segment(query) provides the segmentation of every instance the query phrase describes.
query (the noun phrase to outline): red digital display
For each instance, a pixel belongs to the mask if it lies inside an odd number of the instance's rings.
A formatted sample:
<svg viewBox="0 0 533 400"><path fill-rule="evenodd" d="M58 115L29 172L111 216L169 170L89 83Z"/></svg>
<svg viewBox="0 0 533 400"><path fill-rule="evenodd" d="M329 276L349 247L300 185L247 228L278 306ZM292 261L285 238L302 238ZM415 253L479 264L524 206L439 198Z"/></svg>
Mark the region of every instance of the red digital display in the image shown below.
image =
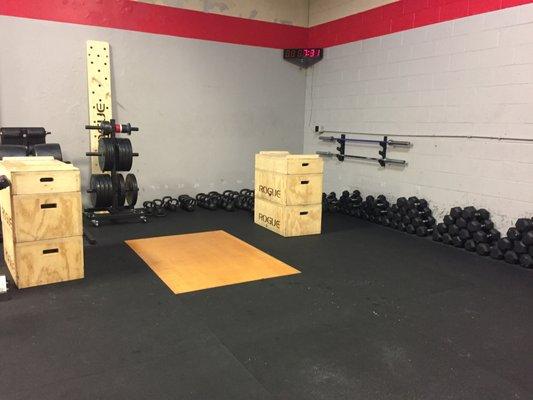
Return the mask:
<svg viewBox="0 0 533 400"><path fill-rule="evenodd" d="M300 48L296 49L285 49L284 52L284 58L320 58L322 57L323 49L317 48Z"/></svg>

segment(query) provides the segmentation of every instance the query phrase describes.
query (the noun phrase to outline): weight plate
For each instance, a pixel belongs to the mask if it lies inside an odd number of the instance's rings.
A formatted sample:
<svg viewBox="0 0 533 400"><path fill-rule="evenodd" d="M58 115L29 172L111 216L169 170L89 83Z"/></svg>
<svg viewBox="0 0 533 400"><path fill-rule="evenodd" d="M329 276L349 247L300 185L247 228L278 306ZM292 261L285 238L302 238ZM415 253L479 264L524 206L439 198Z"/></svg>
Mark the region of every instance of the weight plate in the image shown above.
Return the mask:
<svg viewBox="0 0 533 400"><path fill-rule="evenodd" d="M131 169L133 160L133 153L131 141L128 139L116 139L118 150L118 165L117 170L124 171L128 171Z"/></svg>
<svg viewBox="0 0 533 400"><path fill-rule="evenodd" d="M118 205L119 207L123 207L125 203L126 193L125 186L125 182L124 178L122 174L117 174L118 188Z"/></svg>
<svg viewBox="0 0 533 400"><path fill-rule="evenodd" d="M26 146L20 145L0 145L0 160L4 157L23 157L27 156L27 150Z"/></svg>
<svg viewBox="0 0 533 400"><path fill-rule="evenodd" d="M31 154L35 156L52 156L55 160L63 161L61 149L60 144L55 143L35 144L32 149Z"/></svg>
<svg viewBox="0 0 533 400"><path fill-rule="evenodd" d="M112 186L111 177L106 174L92 174L90 181L90 196L91 202L94 208L103 208L108 207L112 205Z"/></svg>
<svg viewBox="0 0 533 400"><path fill-rule="evenodd" d="M128 205L133 207L136 204L138 195L138 188L137 181L135 175L130 173L126 175L125 183L126 197L126 201Z"/></svg>
<svg viewBox="0 0 533 400"><path fill-rule="evenodd" d="M115 149L111 139L109 138L100 138L98 142L98 153L101 153L98 157L99 164L101 171L109 171L113 168L115 153Z"/></svg>

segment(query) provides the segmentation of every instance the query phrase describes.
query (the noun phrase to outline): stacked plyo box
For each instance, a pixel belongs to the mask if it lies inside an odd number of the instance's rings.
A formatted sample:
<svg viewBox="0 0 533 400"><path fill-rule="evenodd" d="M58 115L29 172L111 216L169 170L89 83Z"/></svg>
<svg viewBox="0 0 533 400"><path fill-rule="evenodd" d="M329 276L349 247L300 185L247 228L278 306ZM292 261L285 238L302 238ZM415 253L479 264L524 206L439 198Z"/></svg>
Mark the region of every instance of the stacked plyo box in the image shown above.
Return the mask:
<svg viewBox="0 0 533 400"><path fill-rule="evenodd" d="M9 188L0 191L0 199L4 252L4 258L15 283L19 288L23 288L82 278L84 274L80 180L79 170L71 165L55 160L51 157L4 158L0 163L0 175L6 175L11 184Z"/></svg>
<svg viewBox="0 0 533 400"><path fill-rule="evenodd" d="M255 223L286 237L319 234L321 230L323 174L323 160L317 155L296 155L283 151L281 152L261 152L255 156L255 195L254 218Z"/></svg>

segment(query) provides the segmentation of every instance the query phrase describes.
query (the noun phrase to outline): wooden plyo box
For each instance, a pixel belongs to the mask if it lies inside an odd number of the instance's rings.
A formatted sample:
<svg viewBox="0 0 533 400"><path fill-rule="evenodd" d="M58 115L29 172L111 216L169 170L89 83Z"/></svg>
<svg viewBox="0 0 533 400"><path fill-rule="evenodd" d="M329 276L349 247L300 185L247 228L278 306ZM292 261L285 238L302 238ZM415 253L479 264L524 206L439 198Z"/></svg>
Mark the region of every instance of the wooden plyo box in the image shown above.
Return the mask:
<svg viewBox="0 0 533 400"><path fill-rule="evenodd" d="M254 207L254 222L268 229L285 237L289 237L319 234L321 233L322 204L288 206L284 206L256 197Z"/></svg>
<svg viewBox="0 0 533 400"><path fill-rule="evenodd" d="M319 234L321 230L322 196L323 184L323 160L317 155L294 155L285 151L269 152L262 152L255 155L255 205L254 217L255 223L286 237Z"/></svg>
<svg viewBox="0 0 533 400"><path fill-rule="evenodd" d="M322 199L323 173L323 160L317 155L293 155L286 152L261 152L255 156L255 197L265 199L281 205L292 205L315 204L321 203Z"/></svg>
<svg viewBox="0 0 533 400"><path fill-rule="evenodd" d="M82 278L84 277L83 264L82 213L79 170L71 165L55 160L51 157L4 158L0 163L0 175L6 175L11 183L10 187L0 191L0 201L5 261L17 286L22 288Z"/></svg>

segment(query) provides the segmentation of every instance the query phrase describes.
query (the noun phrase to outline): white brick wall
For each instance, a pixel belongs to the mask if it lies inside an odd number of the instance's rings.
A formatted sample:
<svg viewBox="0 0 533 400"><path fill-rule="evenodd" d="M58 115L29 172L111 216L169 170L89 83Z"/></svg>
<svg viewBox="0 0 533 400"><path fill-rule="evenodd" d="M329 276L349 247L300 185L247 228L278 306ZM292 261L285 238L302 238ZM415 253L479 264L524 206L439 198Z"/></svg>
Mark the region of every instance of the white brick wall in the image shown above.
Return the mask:
<svg viewBox="0 0 533 400"><path fill-rule="evenodd" d="M334 47L326 50L325 59L309 70L307 77L305 151L327 150L334 151L335 145L320 142L312 131L316 124L327 129L389 134L415 134L476 135L488 136L533 138L533 5L530 4ZM359 188L365 194L385 194L393 198L414 195L427 198L440 218L454 205L476 205L490 210L498 228L504 232L519 216L533 216L533 143L471 139L410 138L414 145L409 151L393 150L388 156L407 160L409 164L405 169L392 167L382 168L376 164L348 161L343 163L327 158L325 186L326 191ZM377 156L378 148L347 145L349 153Z"/></svg>

